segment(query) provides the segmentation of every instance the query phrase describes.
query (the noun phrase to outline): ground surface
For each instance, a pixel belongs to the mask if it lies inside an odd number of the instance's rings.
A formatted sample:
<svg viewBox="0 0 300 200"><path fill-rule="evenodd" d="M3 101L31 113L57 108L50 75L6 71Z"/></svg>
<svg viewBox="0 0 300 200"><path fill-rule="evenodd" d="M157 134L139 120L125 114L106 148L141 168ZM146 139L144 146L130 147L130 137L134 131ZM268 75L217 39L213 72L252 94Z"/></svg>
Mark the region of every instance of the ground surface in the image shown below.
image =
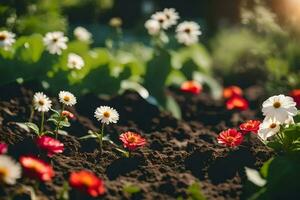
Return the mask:
<svg viewBox="0 0 300 200"><path fill-rule="evenodd" d="M245 181L244 167L258 168L266 160L270 157L270 152L254 136L239 149L230 151L216 143L217 134L225 128L236 126L245 119L253 119L259 117L256 111L232 112L225 110L223 102L215 102L203 94L196 96L180 93L172 89L172 93L180 104L183 112L183 120L178 121L169 114L158 110L155 106L149 104L135 93L127 92L120 96L116 96L109 99L99 98L92 95L88 95L80 99L75 110L71 109L78 118L72 122L72 127L67 130L70 136L59 136L65 144L66 148L63 154L55 155L52 160L56 175L52 183L41 184L37 193L45 199L56 200L55 195L59 190L71 171L78 170L85 168L94 172L104 179L107 191L103 198L112 200L125 199L175 199L180 196L185 197L187 187L196 181L201 181L203 194L209 199L241 199L242 189L242 182ZM31 85L23 87L11 85L0 89L0 140L9 143L9 152L15 159L24 154L39 154L33 139L33 134L19 127L16 122L26 122L30 113L30 105L33 92L27 88L35 88ZM118 135L125 131L132 130L140 133L147 138L148 145L144 148L135 152L132 159L125 158L119 153L113 150L109 144L105 144L102 157L97 149L97 143L91 140L85 141L79 141L76 137L85 136L88 130L96 130L100 124L94 119L93 114L96 107L101 105L107 105L115 107L120 112L120 120L118 124L107 127L105 132L110 134L112 139L118 143ZM256 107L261 91L256 88L251 88L248 92L247 98L252 100L252 107ZM141 187L141 193L131 196L123 192L123 186L129 184ZM72 191L70 200L80 200L88 198ZM6 193L16 189L16 186L0 190L0 195L4 197ZM32 184L29 180L22 179L19 183ZM16 199L27 200L27 196L22 196Z"/></svg>

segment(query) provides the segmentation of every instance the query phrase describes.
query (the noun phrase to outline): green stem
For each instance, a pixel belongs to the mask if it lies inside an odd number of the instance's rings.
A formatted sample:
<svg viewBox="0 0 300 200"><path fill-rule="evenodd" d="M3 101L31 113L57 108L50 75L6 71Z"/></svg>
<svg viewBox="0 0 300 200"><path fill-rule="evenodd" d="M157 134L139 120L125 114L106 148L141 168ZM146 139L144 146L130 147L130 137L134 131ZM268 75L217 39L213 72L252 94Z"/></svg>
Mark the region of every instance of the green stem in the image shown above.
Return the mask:
<svg viewBox="0 0 300 200"><path fill-rule="evenodd" d="M44 121L45 117L44 114L45 116L44 112L42 112L42 116L40 128L40 137L43 133L44 129Z"/></svg>
<svg viewBox="0 0 300 200"><path fill-rule="evenodd" d="M98 136L100 148L100 153L102 154L103 143L104 129L105 124L103 123L102 122L101 130L100 134Z"/></svg>
<svg viewBox="0 0 300 200"><path fill-rule="evenodd" d="M35 111L32 105L31 107L31 111L29 119L29 122L32 122Z"/></svg>
<svg viewBox="0 0 300 200"><path fill-rule="evenodd" d="M63 121L63 115L62 114L65 108L65 106L66 105L62 104L62 111L61 109L59 120L56 127L55 132L55 137L57 140L58 136L59 129L62 119Z"/></svg>

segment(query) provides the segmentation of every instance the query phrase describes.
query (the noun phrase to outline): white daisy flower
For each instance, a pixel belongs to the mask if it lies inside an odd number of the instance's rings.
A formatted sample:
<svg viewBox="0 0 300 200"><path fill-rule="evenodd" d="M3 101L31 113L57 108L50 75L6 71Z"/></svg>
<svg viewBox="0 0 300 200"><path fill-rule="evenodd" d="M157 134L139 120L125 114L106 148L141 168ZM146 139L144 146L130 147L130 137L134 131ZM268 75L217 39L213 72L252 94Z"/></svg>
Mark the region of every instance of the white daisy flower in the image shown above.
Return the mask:
<svg viewBox="0 0 300 200"><path fill-rule="evenodd" d="M119 121L119 116L118 112L114 109L110 107L106 106L101 106L97 108L94 114L95 118L102 123L106 124L113 123L117 123L118 119Z"/></svg>
<svg viewBox="0 0 300 200"><path fill-rule="evenodd" d="M6 50L10 50L8 49L14 44L16 40L15 39L15 34L11 32L5 31L0 31L0 47L2 47Z"/></svg>
<svg viewBox="0 0 300 200"><path fill-rule="evenodd" d="M75 28L73 33L76 38L81 41L86 42L90 42L92 38L92 34L86 29L83 27L79 26Z"/></svg>
<svg viewBox="0 0 300 200"><path fill-rule="evenodd" d="M5 155L0 155L0 182L5 183L11 185L15 184L17 179L19 179L21 176L21 166L10 157Z"/></svg>
<svg viewBox="0 0 300 200"><path fill-rule="evenodd" d="M55 54L59 55L63 52L61 51L67 49L67 44L68 38L64 36L64 33L59 31L55 31L57 32L51 32L47 33L43 39L45 45L50 54Z"/></svg>
<svg viewBox="0 0 300 200"><path fill-rule="evenodd" d="M34 94L33 101L34 109L40 112L48 112L50 109L52 105L52 103L50 99L44 94L42 92L38 92Z"/></svg>
<svg viewBox="0 0 300 200"><path fill-rule="evenodd" d="M78 55L74 53L69 53L68 55L68 59L67 66L71 69L75 69L79 70L83 68L85 64L84 61L81 56Z"/></svg>
<svg viewBox="0 0 300 200"><path fill-rule="evenodd" d="M187 46L190 45L194 44L198 42L198 37L203 33L200 31L200 27L197 23L190 21L186 21L179 24L176 29L176 37L179 43L181 43L187 45Z"/></svg>
<svg viewBox="0 0 300 200"><path fill-rule="evenodd" d="M165 8L163 11L163 12L165 15L167 19L167 22L165 22L169 25L167 26L170 27L177 24L179 18L180 18L178 14L174 8Z"/></svg>
<svg viewBox="0 0 300 200"><path fill-rule="evenodd" d="M150 35L158 35L160 31L160 25L158 21L156 20L150 19L145 22L145 27Z"/></svg>
<svg viewBox="0 0 300 200"><path fill-rule="evenodd" d="M158 12L157 12L151 16L152 19L157 21L160 25L160 27L164 29L168 29L170 25L169 24L167 17L164 12L160 12L162 11Z"/></svg>
<svg viewBox="0 0 300 200"><path fill-rule="evenodd" d="M296 104L292 97L290 97L283 95L276 95L278 96L273 96L263 102L263 107L262 109L263 115L267 117L268 118L274 118L280 122L281 123L285 123L289 118L294 116L297 115L297 111Z"/></svg>
<svg viewBox="0 0 300 200"><path fill-rule="evenodd" d="M71 93L67 91L60 91L59 94L59 101L64 104L68 106L72 106L76 104L77 102L76 97Z"/></svg>
<svg viewBox="0 0 300 200"><path fill-rule="evenodd" d="M273 118L268 118L264 120L262 124L261 122L258 132L258 136L263 140L268 140L266 139L278 133L280 129L280 122Z"/></svg>

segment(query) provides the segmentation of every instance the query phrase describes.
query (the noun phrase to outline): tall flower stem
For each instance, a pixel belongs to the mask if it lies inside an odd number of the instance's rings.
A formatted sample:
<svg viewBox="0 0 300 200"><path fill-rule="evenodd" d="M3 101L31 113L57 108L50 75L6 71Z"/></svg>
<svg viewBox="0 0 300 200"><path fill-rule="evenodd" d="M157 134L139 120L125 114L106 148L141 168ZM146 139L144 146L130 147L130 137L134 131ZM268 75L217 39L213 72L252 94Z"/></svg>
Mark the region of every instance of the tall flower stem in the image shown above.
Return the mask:
<svg viewBox="0 0 300 200"><path fill-rule="evenodd" d="M98 138L99 140L100 149L100 153L102 154L103 142L104 132L104 128L105 124L103 123L102 122L101 131Z"/></svg>
<svg viewBox="0 0 300 200"><path fill-rule="evenodd" d="M45 114L43 111L41 115L42 115L42 116L40 128L40 137L43 133L44 129L44 126Z"/></svg>
<svg viewBox="0 0 300 200"><path fill-rule="evenodd" d="M59 119L57 123L57 125L55 131L55 137L57 140L60 125L62 120L63 120L63 115L62 114L65 108L65 106L66 105L62 104L62 109L60 113Z"/></svg>
<svg viewBox="0 0 300 200"><path fill-rule="evenodd" d="M31 107L31 111L29 119L29 122L32 122L34 115L35 111L32 105Z"/></svg>

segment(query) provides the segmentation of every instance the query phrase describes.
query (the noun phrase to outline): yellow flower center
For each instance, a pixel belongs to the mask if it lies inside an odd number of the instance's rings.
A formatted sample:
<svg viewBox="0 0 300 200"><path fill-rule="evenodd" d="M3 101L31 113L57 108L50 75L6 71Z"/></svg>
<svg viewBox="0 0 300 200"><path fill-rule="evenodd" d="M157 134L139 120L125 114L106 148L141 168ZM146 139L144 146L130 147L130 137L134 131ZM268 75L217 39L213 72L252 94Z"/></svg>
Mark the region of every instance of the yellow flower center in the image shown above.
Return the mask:
<svg viewBox="0 0 300 200"><path fill-rule="evenodd" d="M270 128L274 129L274 127L275 129L277 125L274 123L273 122L270 126Z"/></svg>
<svg viewBox="0 0 300 200"><path fill-rule="evenodd" d="M45 102L43 100L39 100L38 103L40 106L44 106Z"/></svg>
<svg viewBox="0 0 300 200"><path fill-rule="evenodd" d="M191 32L191 29L189 28L187 28L183 31L188 34Z"/></svg>
<svg viewBox="0 0 300 200"><path fill-rule="evenodd" d="M281 107L281 103L279 102L275 102L273 105L273 107L277 109L277 108Z"/></svg>
<svg viewBox="0 0 300 200"><path fill-rule="evenodd" d="M0 41L4 41L6 39L6 35L4 34L0 34Z"/></svg>
<svg viewBox="0 0 300 200"><path fill-rule="evenodd" d="M65 100L66 102L70 101L70 97L68 96L64 96L63 100L64 98L64 102Z"/></svg>
<svg viewBox="0 0 300 200"><path fill-rule="evenodd" d="M103 115L105 118L109 118L110 117L110 113L106 111L106 112L103 113Z"/></svg>
<svg viewBox="0 0 300 200"><path fill-rule="evenodd" d="M8 174L8 170L5 168L0 168L0 181L3 181L4 179Z"/></svg>
<svg viewBox="0 0 300 200"><path fill-rule="evenodd" d="M129 136L127 140L128 140L129 143L133 143L136 142L136 137L132 136Z"/></svg>

